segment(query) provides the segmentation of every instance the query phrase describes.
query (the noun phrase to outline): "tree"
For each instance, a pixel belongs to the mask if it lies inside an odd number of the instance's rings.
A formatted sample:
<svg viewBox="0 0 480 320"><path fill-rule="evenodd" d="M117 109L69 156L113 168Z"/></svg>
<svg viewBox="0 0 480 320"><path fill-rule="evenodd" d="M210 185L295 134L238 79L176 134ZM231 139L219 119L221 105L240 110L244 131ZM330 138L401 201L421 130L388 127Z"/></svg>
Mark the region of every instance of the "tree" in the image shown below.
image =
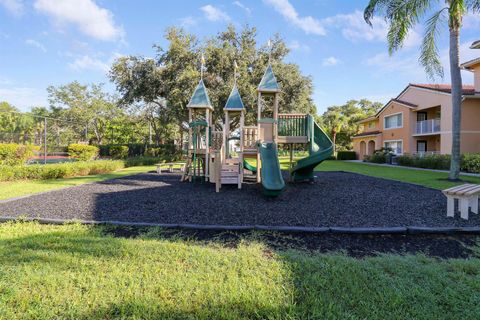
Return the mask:
<svg viewBox="0 0 480 320"><path fill-rule="evenodd" d="M282 112L304 112L315 113L315 107L311 99L313 88L311 78L302 75L297 65L282 61L288 53L288 49L284 42L278 35L273 38L271 49L265 45L258 47L256 36L256 29L247 26L238 32L231 24L226 30L200 44L195 36L177 28L169 28L166 32L165 37L169 43L166 49L159 46L153 46L157 53L155 59L134 56L119 58L111 68L110 78L121 94L121 102L126 106L133 103L140 103L146 111L154 105L157 109L153 114L159 123L159 129L170 123L176 123L180 133L185 130L183 125L188 119L188 112L186 106L200 78L200 57L203 52L206 58L206 70L204 74L204 81L208 89L210 99L214 107L214 123L222 122L223 109L234 82L234 62L236 61L240 75L237 84L247 109L246 123L252 123L256 117L257 86L269 61L269 54L271 55L273 68L284 93L281 97L280 104Z"/></svg>
<svg viewBox="0 0 480 320"><path fill-rule="evenodd" d="M451 164L449 176L449 180L458 180L460 169L460 133L461 119L462 85L459 58L459 40L463 17L468 13L480 14L480 0L446 0L444 7L438 9L438 1L430 0L371 0L363 13L366 21L369 25L376 13L382 14L389 24L389 28L387 37L390 54L402 48L410 30L428 14L434 12L426 21L426 29L422 43L419 61L431 79L436 76L443 76L443 69L439 56L437 45L437 38L440 26L447 17L450 37L450 48L449 52L451 83L451 91L453 111L452 124L452 139Z"/></svg>
<svg viewBox="0 0 480 320"><path fill-rule="evenodd" d="M328 107L321 117L320 122L325 131L329 133L334 143L336 149L347 150L351 149L352 145L352 136L358 132L358 127L357 122L360 120L373 115L382 107L382 103L376 102L372 102L366 99L359 100L348 100L344 105Z"/></svg>
<svg viewBox="0 0 480 320"><path fill-rule="evenodd" d="M74 81L66 85L55 87L50 85L47 89L49 96L50 109L54 114L57 109L55 118L61 118L66 122L78 132L83 132L88 129L93 131L96 143L101 144L107 131L107 127L112 118L118 115L120 110L116 106L115 99L103 91L102 85L93 84L89 86Z"/></svg>

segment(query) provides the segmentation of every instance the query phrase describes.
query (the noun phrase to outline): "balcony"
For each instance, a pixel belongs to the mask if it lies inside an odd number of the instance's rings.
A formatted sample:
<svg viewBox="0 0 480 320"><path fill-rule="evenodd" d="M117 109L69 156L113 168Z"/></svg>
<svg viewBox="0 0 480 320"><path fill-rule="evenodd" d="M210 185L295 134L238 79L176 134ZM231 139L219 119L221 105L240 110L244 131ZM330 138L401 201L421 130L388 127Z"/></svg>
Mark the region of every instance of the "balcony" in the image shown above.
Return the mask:
<svg viewBox="0 0 480 320"><path fill-rule="evenodd" d="M417 121L416 124L415 133L413 134L418 135L435 134L440 132L441 130L440 120L438 117L437 119L433 119L421 121Z"/></svg>

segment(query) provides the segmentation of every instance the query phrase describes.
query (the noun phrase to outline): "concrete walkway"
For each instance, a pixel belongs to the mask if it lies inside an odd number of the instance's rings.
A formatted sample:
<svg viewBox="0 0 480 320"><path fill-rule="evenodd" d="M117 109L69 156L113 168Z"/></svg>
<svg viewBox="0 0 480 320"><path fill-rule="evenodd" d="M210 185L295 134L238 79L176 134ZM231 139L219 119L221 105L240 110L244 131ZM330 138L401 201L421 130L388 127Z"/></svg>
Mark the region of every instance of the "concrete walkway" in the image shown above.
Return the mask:
<svg viewBox="0 0 480 320"><path fill-rule="evenodd" d="M375 166L391 167L398 168L410 169L414 170L423 171L440 172L445 173L449 173L449 171L447 170L426 169L424 168L410 167L397 165L387 164L383 164L375 163L365 162L361 160L345 160L344 162L360 163L361 164ZM480 177L480 174L462 172L461 171L460 175L467 176L476 177Z"/></svg>

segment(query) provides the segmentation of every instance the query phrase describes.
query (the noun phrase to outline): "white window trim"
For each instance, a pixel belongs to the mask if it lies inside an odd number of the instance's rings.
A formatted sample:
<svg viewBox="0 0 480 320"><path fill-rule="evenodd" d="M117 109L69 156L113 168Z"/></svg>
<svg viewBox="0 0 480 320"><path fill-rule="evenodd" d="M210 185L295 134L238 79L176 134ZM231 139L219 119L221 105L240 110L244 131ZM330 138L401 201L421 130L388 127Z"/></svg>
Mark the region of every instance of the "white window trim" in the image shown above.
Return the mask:
<svg viewBox="0 0 480 320"><path fill-rule="evenodd" d="M389 114L384 116L383 121L383 129L386 130L398 129L403 128L404 122L403 112L396 112L398 113ZM386 128L386 118L389 117L394 116L399 114L401 114L402 124L402 126L393 127L389 128Z"/></svg>
<svg viewBox="0 0 480 320"><path fill-rule="evenodd" d="M395 154L398 155L403 155L404 151L404 148L403 139L397 139L393 140L384 140L383 143L384 148L386 148L386 147L385 143L388 142L399 142L403 143L400 145L402 145L401 149L401 153Z"/></svg>

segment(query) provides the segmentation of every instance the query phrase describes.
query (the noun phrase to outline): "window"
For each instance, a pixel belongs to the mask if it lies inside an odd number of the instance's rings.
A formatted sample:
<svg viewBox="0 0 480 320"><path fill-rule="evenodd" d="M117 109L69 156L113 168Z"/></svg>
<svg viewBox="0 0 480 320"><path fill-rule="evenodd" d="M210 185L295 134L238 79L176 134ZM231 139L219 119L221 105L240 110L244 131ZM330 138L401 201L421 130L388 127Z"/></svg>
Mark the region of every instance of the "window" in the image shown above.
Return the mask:
<svg viewBox="0 0 480 320"><path fill-rule="evenodd" d="M400 113L398 114L387 116L384 119L384 128L387 129L402 128L403 126L403 115L404 114Z"/></svg>
<svg viewBox="0 0 480 320"><path fill-rule="evenodd" d="M375 122L371 122L370 121L369 126L370 129L375 128Z"/></svg>
<svg viewBox="0 0 480 320"><path fill-rule="evenodd" d="M384 144L385 148L389 148L392 149L394 154L398 155L403 153L403 142L402 140L398 140L396 141L385 141Z"/></svg>

